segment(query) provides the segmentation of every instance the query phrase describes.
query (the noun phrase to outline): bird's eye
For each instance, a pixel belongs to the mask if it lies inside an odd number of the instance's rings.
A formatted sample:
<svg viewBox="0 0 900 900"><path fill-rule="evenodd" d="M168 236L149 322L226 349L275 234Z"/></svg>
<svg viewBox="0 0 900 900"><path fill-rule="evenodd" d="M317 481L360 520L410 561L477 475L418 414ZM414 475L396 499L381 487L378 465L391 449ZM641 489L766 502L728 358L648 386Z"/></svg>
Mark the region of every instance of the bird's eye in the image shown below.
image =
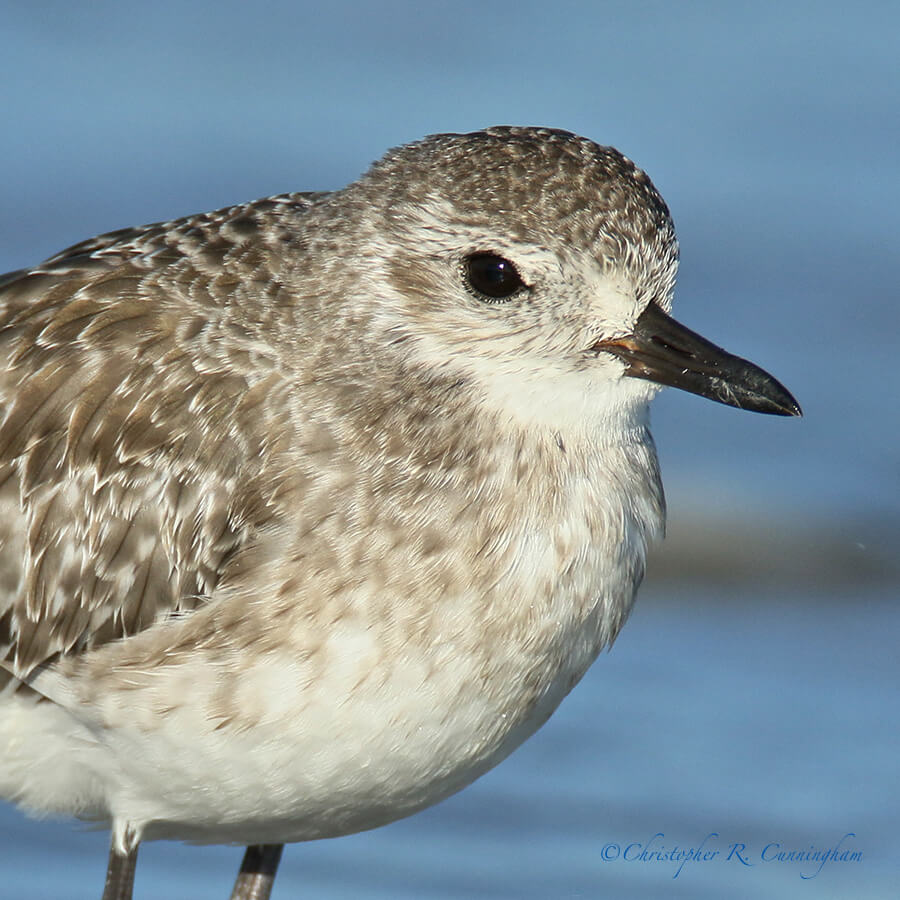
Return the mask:
<svg viewBox="0 0 900 900"><path fill-rule="evenodd" d="M474 291L492 300L503 300L511 297L525 285L513 263L498 254L484 252L470 255L464 260L464 271L469 284Z"/></svg>

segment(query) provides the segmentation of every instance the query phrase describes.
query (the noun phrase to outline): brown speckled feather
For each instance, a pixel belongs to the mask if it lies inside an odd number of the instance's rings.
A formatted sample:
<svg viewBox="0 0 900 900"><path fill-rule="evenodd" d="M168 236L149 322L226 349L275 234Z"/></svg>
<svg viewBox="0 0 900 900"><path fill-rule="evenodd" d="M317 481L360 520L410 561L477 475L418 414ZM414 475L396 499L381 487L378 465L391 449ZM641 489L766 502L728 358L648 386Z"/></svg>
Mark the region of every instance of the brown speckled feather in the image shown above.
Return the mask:
<svg viewBox="0 0 900 900"><path fill-rule="evenodd" d="M266 481L266 462L277 449L285 425L262 400L284 387L273 360L262 360L266 349L233 328L220 288L233 266L246 266L252 254L259 279L274 287L273 250L256 238L262 224L276 241L279 214L301 215L310 202L309 195L293 194L171 222L115 232L75 245L30 271L11 273L0 284L0 650L21 676L57 654L76 652L140 631L164 617L196 607L215 586L229 557L265 520L277 514L277 486ZM252 353L254 366L241 365Z"/></svg>

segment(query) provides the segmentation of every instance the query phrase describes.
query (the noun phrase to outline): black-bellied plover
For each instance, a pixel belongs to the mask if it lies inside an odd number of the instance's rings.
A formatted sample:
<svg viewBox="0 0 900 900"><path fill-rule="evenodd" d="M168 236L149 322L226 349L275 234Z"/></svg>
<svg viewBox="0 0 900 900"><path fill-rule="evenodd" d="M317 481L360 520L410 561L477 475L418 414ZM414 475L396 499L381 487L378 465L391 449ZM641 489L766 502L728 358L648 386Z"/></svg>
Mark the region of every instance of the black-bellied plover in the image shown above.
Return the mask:
<svg viewBox="0 0 900 900"><path fill-rule="evenodd" d="M108 822L113 832L106 898L130 896L138 843L158 838L251 844L234 896L267 897L281 844L371 829L434 804L494 766L539 727L622 627L643 574L646 544L662 531L665 504L646 410L661 383L746 409L799 416L795 400L771 375L705 341L669 318L678 254L670 213L645 174L615 150L558 130L503 127L477 133L440 135L391 151L358 181L335 193L287 195L91 239L0 282L0 624L5 685L0 693L0 794L27 810Z"/></svg>

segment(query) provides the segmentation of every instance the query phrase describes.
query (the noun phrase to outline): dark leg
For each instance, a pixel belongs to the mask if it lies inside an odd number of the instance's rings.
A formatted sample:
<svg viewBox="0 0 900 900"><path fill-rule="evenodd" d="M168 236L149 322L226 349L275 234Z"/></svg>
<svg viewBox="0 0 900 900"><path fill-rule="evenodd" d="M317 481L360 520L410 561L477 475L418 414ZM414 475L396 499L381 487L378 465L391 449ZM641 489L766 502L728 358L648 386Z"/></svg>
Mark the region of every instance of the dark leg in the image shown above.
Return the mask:
<svg viewBox="0 0 900 900"><path fill-rule="evenodd" d="M268 844L248 847L243 860L242 865L231 896L231 900L269 900L272 887L283 849L283 844Z"/></svg>
<svg viewBox="0 0 900 900"><path fill-rule="evenodd" d="M134 847L125 854L120 854L113 845L110 850L106 879L102 900L132 900L132 896L136 864L139 844L135 843Z"/></svg>

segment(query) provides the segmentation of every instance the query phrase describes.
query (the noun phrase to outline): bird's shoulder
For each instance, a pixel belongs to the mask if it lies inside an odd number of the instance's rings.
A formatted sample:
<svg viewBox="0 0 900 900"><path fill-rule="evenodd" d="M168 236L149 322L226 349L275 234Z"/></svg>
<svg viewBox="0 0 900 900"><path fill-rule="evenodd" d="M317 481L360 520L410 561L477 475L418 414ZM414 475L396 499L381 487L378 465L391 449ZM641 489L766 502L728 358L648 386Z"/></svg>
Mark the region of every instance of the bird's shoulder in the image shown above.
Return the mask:
<svg viewBox="0 0 900 900"><path fill-rule="evenodd" d="M179 220L115 232L77 244L36 267L0 278L0 657L20 675L61 654L77 653L140 631L176 613L183 614L208 600L221 580L229 559L287 509L283 456L291 441L290 384L275 353L243 325L236 291L253 291L251 255L260 256L256 272L266 267L256 234L277 229L284 214L302 213L318 196L292 194ZM236 259L251 278L232 282L215 260ZM269 285L278 280L268 267Z"/></svg>

